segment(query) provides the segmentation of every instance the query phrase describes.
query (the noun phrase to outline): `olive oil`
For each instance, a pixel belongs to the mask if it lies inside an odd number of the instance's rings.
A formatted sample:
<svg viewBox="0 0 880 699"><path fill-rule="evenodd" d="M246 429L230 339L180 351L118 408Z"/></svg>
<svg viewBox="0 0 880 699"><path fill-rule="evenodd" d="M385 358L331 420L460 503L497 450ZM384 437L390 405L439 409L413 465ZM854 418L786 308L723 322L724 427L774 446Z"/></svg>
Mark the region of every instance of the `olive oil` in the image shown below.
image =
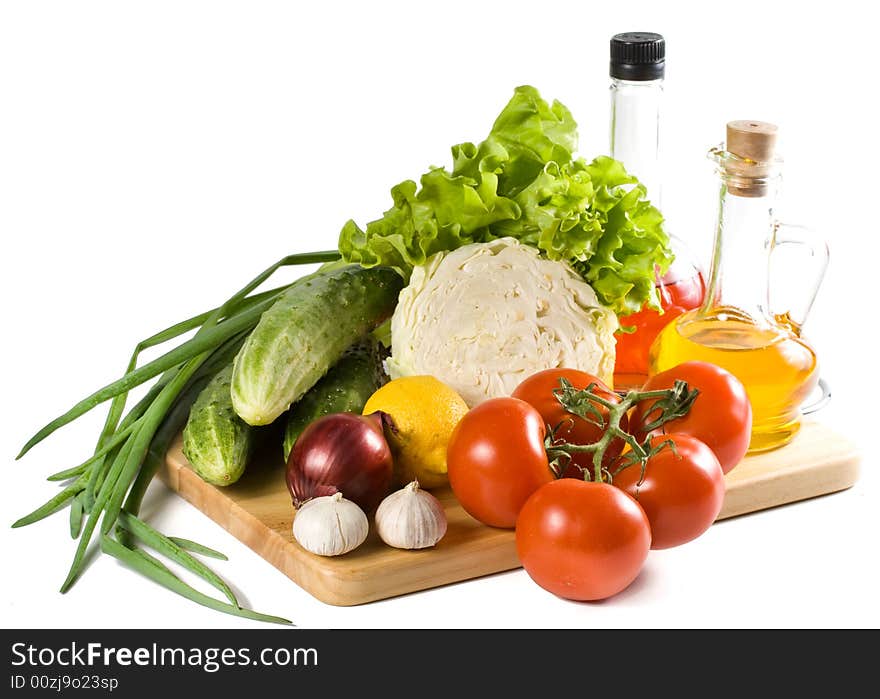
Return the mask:
<svg viewBox="0 0 880 699"><path fill-rule="evenodd" d="M702 316L696 311L689 311L667 325L652 345L649 358L652 372L663 371L685 361L696 360L710 362L728 370L744 384L753 408L753 428L749 451L756 452L770 450L788 443L798 431L800 424L799 407L816 387L819 377L816 354L807 344L784 328L767 325L762 328L735 307L715 307L709 315Z"/></svg>
<svg viewBox="0 0 880 699"><path fill-rule="evenodd" d="M753 419L749 452L767 451L789 443L799 430L801 417L800 407L819 382L816 352L801 338L801 330L827 266L827 245L814 245L807 239L786 232L795 228L778 222L773 214L781 161L775 152L776 126L761 122L729 122L726 146L709 151L720 179L719 210L707 290L702 305L675 318L662 329L649 349L649 372L662 372L688 360L711 362L733 373L743 384L751 402ZM796 246L808 253L797 266L787 270L774 263L774 250L781 246Z"/></svg>

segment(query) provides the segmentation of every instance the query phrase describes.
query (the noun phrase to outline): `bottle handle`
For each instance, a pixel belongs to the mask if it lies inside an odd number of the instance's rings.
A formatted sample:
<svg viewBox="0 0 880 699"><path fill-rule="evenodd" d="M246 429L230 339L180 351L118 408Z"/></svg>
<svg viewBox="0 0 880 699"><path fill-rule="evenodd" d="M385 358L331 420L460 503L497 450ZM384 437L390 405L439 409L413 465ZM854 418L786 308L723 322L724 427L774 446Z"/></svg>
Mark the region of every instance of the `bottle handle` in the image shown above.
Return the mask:
<svg viewBox="0 0 880 699"><path fill-rule="evenodd" d="M768 305L777 321L789 327L799 336L822 282L829 262L829 250L827 241L813 230L804 226L775 222L770 250L769 265Z"/></svg>
<svg viewBox="0 0 880 699"><path fill-rule="evenodd" d="M818 381L818 395L811 401L805 405L802 405L800 409L803 415L808 415L817 412L825 407L830 403L831 397L831 390L829 384L824 378L820 377Z"/></svg>

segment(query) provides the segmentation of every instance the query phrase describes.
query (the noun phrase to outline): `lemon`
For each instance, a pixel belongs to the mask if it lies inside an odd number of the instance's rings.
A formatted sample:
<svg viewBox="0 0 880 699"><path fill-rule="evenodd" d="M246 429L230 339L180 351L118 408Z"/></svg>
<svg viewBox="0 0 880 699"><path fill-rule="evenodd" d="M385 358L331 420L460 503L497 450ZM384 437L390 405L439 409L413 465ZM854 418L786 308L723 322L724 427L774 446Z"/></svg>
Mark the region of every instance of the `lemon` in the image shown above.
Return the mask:
<svg viewBox="0 0 880 699"><path fill-rule="evenodd" d="M423 488L434 488L448 484L446 456L447 445L454 428L469 408L464 400L456 391L432 376L409 376L395 379L380 388L369 398L363 410L365 415L381 410L391 416L395 429L386 431L394 460L395 478L401 486L416 479Z"/></svg>

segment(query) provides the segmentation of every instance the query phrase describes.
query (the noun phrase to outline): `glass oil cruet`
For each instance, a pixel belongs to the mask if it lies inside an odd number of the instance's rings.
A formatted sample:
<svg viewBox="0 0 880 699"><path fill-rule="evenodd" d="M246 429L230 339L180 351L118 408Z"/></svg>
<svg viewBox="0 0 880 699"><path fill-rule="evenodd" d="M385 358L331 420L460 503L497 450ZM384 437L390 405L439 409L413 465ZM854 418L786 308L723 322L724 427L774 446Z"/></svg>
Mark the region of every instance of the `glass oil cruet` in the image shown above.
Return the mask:
<svg viewBox="0 0 880 699"><path fill-rule="evenodd" d="M726 369L743 381L753 408L753 426L749 453L767 451L789 443L801 426L800 406L817 385L819 377L816 353L801 336L801 329L821 283L828 260L828 246L807 229L777 222L774 211L782 161L775 151L777 126L759 121L733 121L727 125L727 143L708 152L720 179L720 205L707 291L702 306L681 315L663 329L652 344L649 357L651 373L661 372L687 360L708 361Z"/></svg>

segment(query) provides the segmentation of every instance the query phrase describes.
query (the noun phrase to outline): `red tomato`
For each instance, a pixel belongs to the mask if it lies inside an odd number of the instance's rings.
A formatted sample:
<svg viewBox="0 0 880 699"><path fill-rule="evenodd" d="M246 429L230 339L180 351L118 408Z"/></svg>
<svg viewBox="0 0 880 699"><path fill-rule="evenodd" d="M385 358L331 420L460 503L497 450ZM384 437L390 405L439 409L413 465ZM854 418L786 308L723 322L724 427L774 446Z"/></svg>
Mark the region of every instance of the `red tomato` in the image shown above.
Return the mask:
<svg viewBox="0 0 880 699"><path fill-rule="evenodd" d="M652 549L661 549L673 547L695 539L710 527L720 512L725 496L724 475L717 458L710 448L695 438L684 433L651 437L652 446L667 440L674 442L675 451L667 445L647 461L642 482L638 484L643 471L639 464L632 465L614 476L614 485L622 489L638 501L647 515L652 531Z"/></svg>
<svg viewBox="0 0 880 699"><path fill-rule="evenodd" d="M657 430L654 434L679 433L689 434L703 442L715 453L724 473L728 473L741 461L749 446L752 424L752 408L744 387L734 375L722 368L707 362L689 361L650 377L642 389L646 391L671 388L677 378L686 381L690 388L699 388L699 394L687 415L669 422ZM637 439L642 442L645 437L644 426L659 415L656 411L648 412L653 402L649 400L637 404L630 418L630 424Z"/></svg>
<svg viewBox="0 0 880 699"><path fill-rule="evenodd" d="M512 395L529 403L540 413L545 423L555 429L559 426L557 437L571 443L581 445L595 443L603 436L604 430L597 425L570 413L565 410L552 392L560 387L560 378L565 378L577 389L585 389L592 383L596 384L595 393L604 399L616 403L620 402L620 397L612 391L596 376L575 369L557 368L541 371L524 380L514 391ZM581 453L573 456L571 463L564 473L566 477L584 478L580 468L592 469L592 453ZM603 463L607 466L620 454L624 446L623 440L615 439L609 445L603 458ZM606 426L608 419L608 409L596 404ZM625 432L628 427L628 419L623 415L619 425Z"/></svg>
<svg viewBox="0 0 880 699"><path fill-rule="evenodd" d="M582 601L605 599L623 590L637 577L649 552L651 541L651 532L647 516L641 506L622 490L606 483L567 479L560 479L543 486L531 496L521 510L516 527L517 552L523 566L533 580L543 588L563 598Z"/></svg>
<svg viewBox="0 0 880 699"><path fill-rule="evenodd" d="M528 403L513 397L501 397L488 400L471 409L459 422L450 438L447 453L447 465L450 484L458 500L468 513L485 524L496 527L513 528L520 509L531 494L541 486L554 479L544 448L545 426L540 414Z"/></svg>

